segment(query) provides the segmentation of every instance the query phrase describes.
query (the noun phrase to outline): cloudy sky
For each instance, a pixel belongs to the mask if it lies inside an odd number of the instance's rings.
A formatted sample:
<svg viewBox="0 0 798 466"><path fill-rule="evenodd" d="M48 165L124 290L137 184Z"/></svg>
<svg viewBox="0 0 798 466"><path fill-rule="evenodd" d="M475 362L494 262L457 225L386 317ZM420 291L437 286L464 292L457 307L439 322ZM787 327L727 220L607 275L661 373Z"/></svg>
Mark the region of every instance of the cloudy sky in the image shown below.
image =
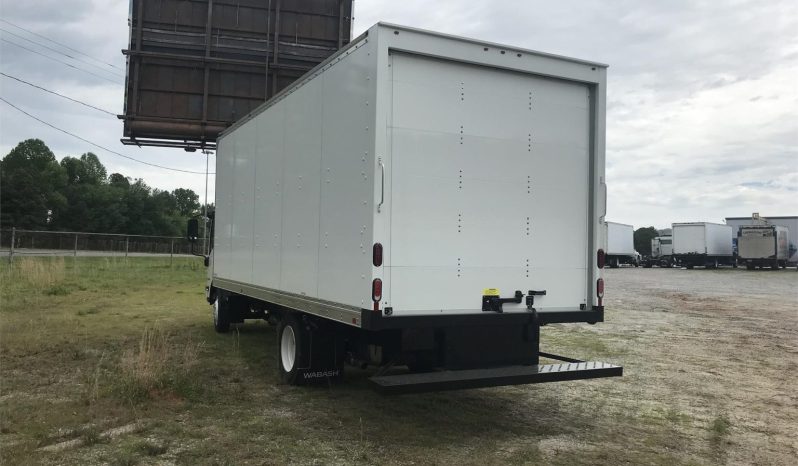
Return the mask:
<svg viewBox="0 0 798 466"><path fill-rule="evenodd" d="M720 221L727 216L744 216L756 211L766 215L798 215L798 11L794 0L612 1L589 0L549 2L526 0L497 0L486 2L403 0L356 0L354 35L381 20L602 62L609 64L607 175L609 187L609 219L641 226L667 227L673 221ZM119 51L127 46L128 0L0 0L0 64L4 72L117 114L123 110L124 59ZM116 151L146 161L186 170L204 171L204 156L179 150L127 147L120 144L123 123L110 115L80 106L0 75L0 96L42 119ZM202 196L205 177L152 168L112 155L38 123L0 101L0 154L5 154L21 140L34 137L43 139L59 157L95 151L110 171L138 178L157 188L191 187ZM11 22L94 57L99 61L76 54L12 26ZM42 43L84 61L77 61L25 40ZM82 71L23 49L19 45L91 72Z"/></svg>

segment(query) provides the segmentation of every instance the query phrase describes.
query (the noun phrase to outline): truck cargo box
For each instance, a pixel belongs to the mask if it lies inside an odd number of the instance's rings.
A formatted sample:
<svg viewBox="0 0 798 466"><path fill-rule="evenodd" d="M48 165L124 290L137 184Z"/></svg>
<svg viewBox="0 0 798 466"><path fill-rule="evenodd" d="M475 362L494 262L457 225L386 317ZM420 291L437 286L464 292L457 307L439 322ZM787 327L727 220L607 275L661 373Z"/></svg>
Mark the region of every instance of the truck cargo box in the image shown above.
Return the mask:
<svg viewBox="0 0 798 466"><path fill-rule="evenodd" d="M606 68L594 64L482 44L405 28L377 25L342 51L222 134L219 140L216 200L216 235L213 270L214 281L245 284L262 291L338 303L333 315L352 325L360 325L360 309L372 307L372 281L383 281L379 309L391 308L391 316L448 313L481 313L482 290L493 289L511 297L517 290L548 290L537 306L539 312L588 309L597 304L594 284L599 277L594 255L600 241L603 206L603 85ZM379 267L372 263L372 248L381 243L385 262ZM527 312L524 303L505 304L505 312Z"/></svg>
<svg viewBox="0 0 798 466"><path fill-rule="evenodd" d="M798 265L798 216L775 216L757 215L756 219L751 216L745 217L725 217L726 225L731 225L734 229L736 235L739 227L746 225L755 225L762 224L763 219L769 225L781 226L788 229L788 249L789 257L788 262L792 265Z"/></svg>
<svg viewBox="0 0 798 466"><path fill-rule="evenodd" d="M704 222L692 222L690 223L676 223L672 224L673 249L673 254L705 254L715 256L730 256L733 254L732 231L731 226Z"/></svg>
<svg viewBox="0 0 798 466"><path fill-rule="evenodd" d="M771 225L746 225L739 227L737 240L739 261L747 265L749 269L755 266L770 266L774 268L786 265L789 259L789 232L787 227Z"/></svg>
<svg viewBox="0 0 798 466"><path fill-rule="evenodd" d="M378 386L415 391L620 375L622 368L559 358L570 363L566 371L538 363L539 357L558 358L538 351L540 325L555 322L601 322L603 318L603 258L605 91L605 65L484 42L380 23L221 134L218 143L215 227L208 294L218 332L231 322L266 315L277 322L281 373L287 382L296 383L299 357L303 377L338 377L342 360L383 365L405 364L412 370L439 368L450 372L399 379L382 376L373 380ZM314 341L305 353L295 353L292 347Z"/></svg>
<svg viewBox="0 0 798 466"><path fill-rule="evenodd" d="M635 256L634 241L634 227L631 225L613 222L606 222L607 228L607 242L606 253L609 255L624 255Z"/></svg>

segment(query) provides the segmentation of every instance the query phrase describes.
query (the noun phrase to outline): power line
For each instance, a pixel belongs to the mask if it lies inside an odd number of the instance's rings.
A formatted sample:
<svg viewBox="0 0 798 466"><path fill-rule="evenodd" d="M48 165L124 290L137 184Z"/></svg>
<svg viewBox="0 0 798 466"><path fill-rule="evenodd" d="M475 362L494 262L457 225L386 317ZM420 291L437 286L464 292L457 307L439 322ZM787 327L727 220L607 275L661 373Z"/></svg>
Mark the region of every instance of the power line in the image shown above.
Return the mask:
<svg viewBox="0 0 798 466"><path fill-rule="evenodd" d="M0 76L1 75L25 84L30 86L55 95L71 101L85 106L116 117L116 114L112 112L103 109L81 101L58 93L40 86L34 84L19 78L0 72Z"/></svg>
<svg viewBox="0 0 798 466"><path fill-rule="evenodd" d="M192 174L205 175L207 172L201 172L179 169L146 162L120 153L84 138L68 131L60 128L33 115L18 107L1 96L0 95L0 100L15 109L29 117L45 125L70 136L110 153L145 165L167 170ZM216 173L207 173L210 175Z"/></svg>
<svg viewBox="0 0 798 466"><path fill-rule="evenodd" d="M0 28L0 32L2 32L31 43L38 46L62 55L79 62L96 68L101 71L117 77L125 77L122 74L107 70L97 65L81 59L64 52L51 47L32 40L4 29Z"/></svg>
<svg viewBox="0 0 798 466"><path fill-rule="evenodd" d="M124 71L115 65L103 61L85 53L60 43L43 35L17 25L1 18L0 17L0 22L2 22L24 31L58 45L61 47L92 59L98 62L122 71Z"/></svg>
<svg viewBox="0 0 798 466"><path fill-rule="evenodd" d="M99 75L87 70L75 66L71 64L54 57L47 55L37 51L0 37L0 41L10 44L36 54L50 59L70 67L84 72L99 78L113 83L119 85L123 84L118 81Z"/></svg>

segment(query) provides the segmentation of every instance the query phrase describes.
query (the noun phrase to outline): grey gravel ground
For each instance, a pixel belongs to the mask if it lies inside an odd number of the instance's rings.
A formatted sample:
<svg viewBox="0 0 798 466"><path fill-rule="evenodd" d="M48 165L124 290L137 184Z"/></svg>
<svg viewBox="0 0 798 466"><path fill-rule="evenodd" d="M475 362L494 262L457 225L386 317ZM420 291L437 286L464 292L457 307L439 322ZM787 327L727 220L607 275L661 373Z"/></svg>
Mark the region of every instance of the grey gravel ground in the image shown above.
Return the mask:
<svg viewBox="0 0 798 466"><path fill-rule="evenodd" d="M798 274L794 268L776 271L735 269L623 269L606 270L607 323L581 328L599 334L605 347L598 350L625 366L625 376L615 384L606 387L604 404L621 406L637 417L663 417L668 421L662 425L673 438L673 454L687 462L711 458L713 462L739 464L798 464ZM569 331L564 327L555 331L567 336Z"/></svg>

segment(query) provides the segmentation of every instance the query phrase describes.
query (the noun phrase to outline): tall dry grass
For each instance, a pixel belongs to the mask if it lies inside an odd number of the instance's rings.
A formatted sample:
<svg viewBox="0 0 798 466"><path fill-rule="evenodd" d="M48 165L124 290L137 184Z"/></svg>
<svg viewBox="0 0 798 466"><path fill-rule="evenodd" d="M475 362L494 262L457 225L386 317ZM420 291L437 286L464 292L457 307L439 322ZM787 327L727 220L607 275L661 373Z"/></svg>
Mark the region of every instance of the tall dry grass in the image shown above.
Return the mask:
<svg viewBox="0 0 798 466"><path fill-rule="evenodd" d="M20 279L25 281L34 288L43 289L48 289L64 281L66 274L66 269L65 262L63 257L43 258L35 258L23 257L16 260L13 265L13 273Z"/></svg>
<svg viewBox="0 0 798 466"><path fill-rule="evenodd" d="M120 376L117 382L117 391L125 398L133 402L159 395L179 396L183 398L191 396L198 388L192 374L198 366L202 344L189 341L179 342L167 332L158 328L146 328L143 333L136 348L130 349L123 353L119 365Z"/></svg>

